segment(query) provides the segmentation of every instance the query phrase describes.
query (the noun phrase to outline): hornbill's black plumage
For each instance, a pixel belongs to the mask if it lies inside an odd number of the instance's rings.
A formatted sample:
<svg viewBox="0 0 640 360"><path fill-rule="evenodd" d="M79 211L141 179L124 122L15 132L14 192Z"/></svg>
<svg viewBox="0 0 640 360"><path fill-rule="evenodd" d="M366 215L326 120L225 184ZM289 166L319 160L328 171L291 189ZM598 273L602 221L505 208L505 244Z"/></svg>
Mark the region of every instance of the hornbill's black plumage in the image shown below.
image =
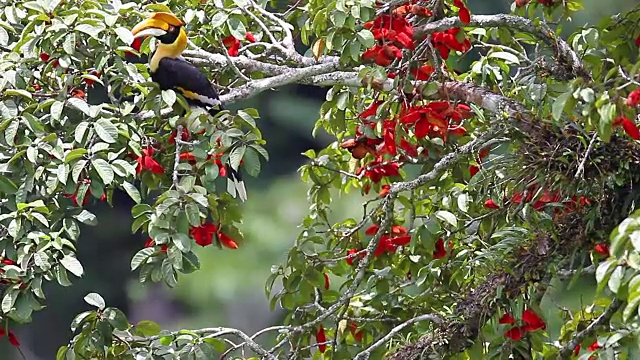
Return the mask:
<svg viewBox="0 0 640 360"><path fill-rule="evenodd" d="M205 108L213 117L223 109L220 99L208 78L196 66L179 57L187 47L187 37L183 22L174 15L166 12L158 12L136 25L131 31L135 38L153 36L160 41L149 61L150 72L152 80L158 84L162 90L171 89L183 95L190 105ZM234 197L238 196L242 201L246 200L246 191L239 173L228 164L228 182L227 191Z"/></svg>

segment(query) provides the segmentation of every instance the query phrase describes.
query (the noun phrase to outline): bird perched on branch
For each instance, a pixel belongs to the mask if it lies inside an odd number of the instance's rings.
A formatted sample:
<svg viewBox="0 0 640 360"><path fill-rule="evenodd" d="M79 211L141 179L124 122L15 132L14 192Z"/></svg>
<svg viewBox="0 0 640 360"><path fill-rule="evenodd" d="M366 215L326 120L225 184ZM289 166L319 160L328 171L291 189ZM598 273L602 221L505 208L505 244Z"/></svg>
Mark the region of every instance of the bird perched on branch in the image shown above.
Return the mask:
<svg viewBox="0 0 640 360"><path fill-rule="evenodd" d="M187 46L187 36L183 22L172 13L164 12L157 12L136 25L131 31L135 39L150 36L155 37L159 42L149 61L150 74L153 81L157 83L162 90L173 90L183 95L190 105L206 109L212 117L224 109L217 93L206 75L195 66L180 57ZM245 186L238 171L227 164L228 172L228 181L227 190L234 198L238 196L243 202L247 198Z"/></svg>

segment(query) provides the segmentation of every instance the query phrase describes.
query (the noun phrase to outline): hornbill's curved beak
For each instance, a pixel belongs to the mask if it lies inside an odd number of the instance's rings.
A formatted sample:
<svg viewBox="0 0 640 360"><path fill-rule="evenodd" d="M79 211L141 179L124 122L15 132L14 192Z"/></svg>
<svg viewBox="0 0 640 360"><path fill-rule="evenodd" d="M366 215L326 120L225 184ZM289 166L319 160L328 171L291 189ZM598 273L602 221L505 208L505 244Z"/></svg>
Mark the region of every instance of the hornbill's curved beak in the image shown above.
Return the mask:
<svg viewBox="0 0 640 360"><path fill-rule="evenodd" d="M171 27L183 26L185 24L173 14L166 12L156 12L148 18L137 24L131 31L135 38L150 36L163 36L169 31Z"/></svg>

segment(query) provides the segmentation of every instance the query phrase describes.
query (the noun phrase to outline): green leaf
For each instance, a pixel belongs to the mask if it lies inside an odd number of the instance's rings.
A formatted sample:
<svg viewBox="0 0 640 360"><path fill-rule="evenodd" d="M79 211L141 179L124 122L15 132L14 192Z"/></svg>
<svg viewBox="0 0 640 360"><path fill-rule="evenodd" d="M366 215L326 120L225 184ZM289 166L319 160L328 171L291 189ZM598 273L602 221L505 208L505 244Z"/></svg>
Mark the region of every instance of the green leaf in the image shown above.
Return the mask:
<svg viewBox="0 0 640 360"><path fill-rule="evenodd" d="M30 92L26 90L18 89L8 89L6 90L5 91L5 96L17 96L24 97L30 99L32 99L33 98Z"/></svg>
<svg viewBox="0 0 640 360"><path fill-rule="evenodd" d="M573 92L569 91L564 93L557 97L552 106L552 115L555 120L559 120L560 119L569 99L572 97L572 93Z"/></svg>
<svg viewBox="0 0 640 360"><path fill-rule="evenodd" d="M139 190L132 184L126 181L124 181L122 185L125 190L132 200L138 204L140 204L141 200L141 196Z"/></svg>
<svg viewBox="0 0 640 360"><path fill-rule="evenodd" d="M60 262L64 267L67 270L73 274L78 277L82 277L84 271L82 266L81 264L76 258L69 255L65 255L60 261Z"/></svg>
<svg viewBox="0 0 640 360"><path fill-rule="evenodd" d="M246 150L246 146L242 145L235 148L233 150L230 154L229 158L231 167L237 171L240 164L240 163L244 156Z"/></svg>
<svg viewBox="0 0 640 360"><path fill-rule="evenodd" d="M109 120L105 119L98 119L94 124L94 128L98 137L105 142L110 144L115 143L118 136L118 130L116 126L112 124Z"/></svg>
<svg viewBox="0 0 640 360"><path fill-rule="evenodd" d="M357 34L358 38L365 48L370 48L374 46L375 42L375 41L374 37L371 31L367 29L361 29Z"/></svg>
<svg viewBox="0 0 640 360"><path fill-rule="evenodd" d="M60 101L56 101L51 105L50 109L50 113L53 120L59 120L61 119L64 107L64 103Z"/></svg>
<svg viewBox="0 0 640 360"><path fill-rule="evenodd" d="M103 159L97 159L92 160L92 166L96 171L103 181L105 185L109 185L114 179L115 175L113 169L109 163Z"/></svg>
<svg viewBox="0 0 640 360"><path fill-rule="evenodd" d="M170 90L162 90L162 91L161 95L163 100L167 105L171 107L175 103L176 99L176 94L173 90L169 89Z"/></svg>
<svg viewBox="0 0 640 360"><path fill-rule="evenodd" d="M251 147L247 147L243 159L244 160L243 167L250 176L256 177L259 175L261 167L259 156L259 153L255 149Z"/></svg>
<svg viewBox="0 0 640 360"><path fill-rule="evenodd" d="M142 320L135 325L136 330L140 332L142 335L146 337L159 335L162 329L157 323L149 320Z"/></svg>
<svg viewBox="0 0 640 360"><path fill-rule="evenodd" d="M90 305L94 306L100 310L104 309L106 305L104 300L102 296L97 293L88 293L84 298L85 302L86 302Z"/></svg>
<svg viewBox="0 0 640 360"><path fill-rule="evenodd" d="M224 341L216 338L205 338L204 341L210 345L213 346L214 350L219 353L223 353L226 349L226 345Z"/></svg>
<svg viewBox="0 0 640 360"><path fill-rule="evenodd" d="M69 163L76 159L81 158L89 151L83 148L80 148L69 151L65 157L65 163Z"/></svg>
<svg viewBox="0 0 640 360"><path fill-rule="evenodd" d="M488 58L496 58L500 59L505 60L506 63L517 64L519 66L520 62L519 58L515 55L511 53L507 52L497 51L499 52L493 52L488 55Z"/></svg>
<svg viewBox="0 0 640 360"><path fill-rule="evenodd" d="M10 290L5 292L0 306L3 313L9 313L12 309L19 295L19 291L16 289L12 289Z"/></svg>
<svg viewBox="0 0 640 360"><path fill-rule="evenodd" d="M151 255L155 252L155 250L152 246L148 248L144 248L138 251L134 256L131 261L131 271L135 270L141 265L146 262Z"/></svg>
<svg viewBox="0 0 640 360"><path fill-rule="evenodd" d="M457 227L457 220L456 216L452 213L448 211L441 210L436 212L435 215L437 218L448 223L454 227Z"/></svg>
<svg viewBox="0 0 640 360"><path fill-rule="evenodd" d="M127 330L130 326L126 316L121 310L111 307L107 307L104 312L103 315L109 323L113 327L118 330Z"/></svg>
<svg viewBox="0 0 640 360"><path fill-rule="evenodd" d="M77 220L84 224L92 226L96 226L98 224L97 217L92 213L84 209L77 215L72 216Z"/></svg>
<svg viewBox="0 0 640 360"><path fill-rule="evenodd" d="M131 45L134 41L134 37L130 30L126 28L122 27L119 27L114 30L119 39L127 46Z"/></svg>
<svg viewBox="0 0 640 360"><path fill-rule="evenodd" d="M74 33L69 33L66 37L63 43L63 49L67 54L72 55L74 54L76 47L76 34Z"/></svg>
<svg viewBox="0 0 640 360"><path fill-rule="evenodd" d="M74 97L67 99L67 103L72 107L80 111L85 114L85 115L90 116L91 112L90 107L87 103L87 102L81 99ZM54 105L57 105L55 104L56 103L52 104L52 110Z"/></svg>
<svg viewBox="0 0 640 360"><path fill-rule="evenodd" d="M75 30L85 33L98 40L102 40L99 37L100 33L104 30L104 26L96 26L84 23L76 26Z"/></svg>
<svg viewBox="0 0 640 360"><path fill-rule="evenodd" d="M66 355L68 348L66 345L59 348L56 354L56 360L67 360L66 357Z"/></svg>
<svg viewBox="0 0 640 360"><path fill-rule="evenodd" d="M237 39L242 40L245 38L246 34L246 28L243 22L241 21L236 17L231 17L233 18L228 19L227 24L228 24L231 35L233 36Z"/></svg>
<svg viewBox="0 0 640 360"><path fill-rule="evenodd" d="M627 304L624 309L622 315L624 323L625 322L627 322L630 318L636 314L636 309L637 309L640 302L640 291L635 291L629 295Z"/></svg>
<svg viewBox="0 0 640 360"><path fill-rule="evenodd" d="M228 14L226 13L224 9L218 9L218 10L212 17L209 24L210 27L215 29L220 27L226 22L228 18Z"/></svg>

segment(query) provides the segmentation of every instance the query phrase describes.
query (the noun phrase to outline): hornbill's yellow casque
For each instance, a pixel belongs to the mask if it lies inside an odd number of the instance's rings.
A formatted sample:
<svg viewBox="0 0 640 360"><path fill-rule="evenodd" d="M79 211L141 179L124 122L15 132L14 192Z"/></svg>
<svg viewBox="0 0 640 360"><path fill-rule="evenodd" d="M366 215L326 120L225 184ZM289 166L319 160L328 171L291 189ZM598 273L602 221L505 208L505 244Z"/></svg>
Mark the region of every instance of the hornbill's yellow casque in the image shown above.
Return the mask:
<svg viewBox="0 0 640 360"><path fill-rule="evenodd" d="M187 46L187 36L183 22L174 15L167 12L157 12L136 25L131 31L135 38L153 36L160 41L149 61L150 72L152 80L158 84L162 90L171 89L183 95L192 106L196 106L206 109L213 117L223 109L219 96L206 76L196 67L180 57ZM238 196L243 202L247 197L245 187L239 173L228 164L228 181L227 190L234 198Z"/></svg>

